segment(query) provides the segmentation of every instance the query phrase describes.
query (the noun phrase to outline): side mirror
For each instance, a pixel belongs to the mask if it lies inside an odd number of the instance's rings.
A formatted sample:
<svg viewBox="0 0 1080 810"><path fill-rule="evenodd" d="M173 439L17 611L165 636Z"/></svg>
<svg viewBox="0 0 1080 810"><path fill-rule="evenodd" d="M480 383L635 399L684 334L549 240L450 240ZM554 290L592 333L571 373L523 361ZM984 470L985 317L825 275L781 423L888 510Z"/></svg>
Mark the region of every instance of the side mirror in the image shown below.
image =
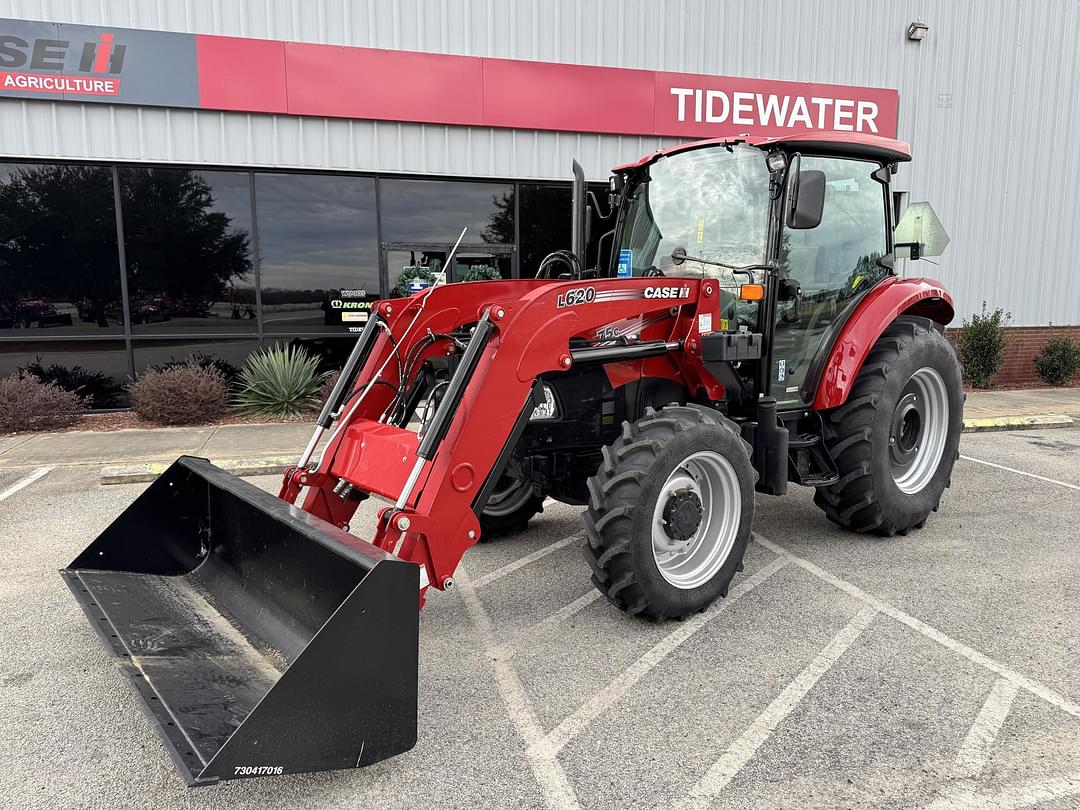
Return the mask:
<svg viewBox="0 0 1080 810"><path fill-rule="evenodd" d="M812 229L819 225L822 218L826 186L826 177L824 172L819 170L799 170L800 161L796 161L791 168L796 172L790 191L789 207L786 221L787 227L794 229Z"/></svg>

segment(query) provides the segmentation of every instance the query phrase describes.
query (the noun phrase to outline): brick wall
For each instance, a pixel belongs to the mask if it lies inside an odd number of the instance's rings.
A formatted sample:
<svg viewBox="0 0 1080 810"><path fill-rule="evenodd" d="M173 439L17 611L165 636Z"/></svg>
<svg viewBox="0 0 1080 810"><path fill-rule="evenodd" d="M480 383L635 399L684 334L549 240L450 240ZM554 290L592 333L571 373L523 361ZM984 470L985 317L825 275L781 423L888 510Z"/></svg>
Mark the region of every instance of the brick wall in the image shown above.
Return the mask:
<svg viewBox="0 0 1080 810"><path fill-rule="evenodd" d="M1039 377L1033 361L1048 340L1053 337L1065 336L1080 342L1080 326L1016 327L1008 327L1010 342L1007 348L1003 367L992 380L996 386L1012 388L1023 387L1046 387L1046 383ZM1072 380L1074 385L1080 385L1080 374ZM950 328L948 332L952 335L955 330Z"/></svg>

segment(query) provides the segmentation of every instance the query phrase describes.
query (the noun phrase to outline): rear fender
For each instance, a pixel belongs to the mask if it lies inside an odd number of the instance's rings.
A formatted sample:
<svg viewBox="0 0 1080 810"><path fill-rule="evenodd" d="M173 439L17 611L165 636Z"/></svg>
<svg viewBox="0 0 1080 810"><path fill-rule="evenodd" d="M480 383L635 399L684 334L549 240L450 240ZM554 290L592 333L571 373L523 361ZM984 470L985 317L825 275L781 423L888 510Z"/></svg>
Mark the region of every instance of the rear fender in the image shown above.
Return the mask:
<svg viewBox="0 0 1080 810"><path fill-rule="evenodd" d="M940 282L925 278L904 278L890 277L882 282L865 296L844 324L831 347L818 383L813 407L816 411L838 407L846 401L858 372L874 344L893 321L900 315L916 315L926 317L942 325L948 324L954 317L953 300Z"/></svg>

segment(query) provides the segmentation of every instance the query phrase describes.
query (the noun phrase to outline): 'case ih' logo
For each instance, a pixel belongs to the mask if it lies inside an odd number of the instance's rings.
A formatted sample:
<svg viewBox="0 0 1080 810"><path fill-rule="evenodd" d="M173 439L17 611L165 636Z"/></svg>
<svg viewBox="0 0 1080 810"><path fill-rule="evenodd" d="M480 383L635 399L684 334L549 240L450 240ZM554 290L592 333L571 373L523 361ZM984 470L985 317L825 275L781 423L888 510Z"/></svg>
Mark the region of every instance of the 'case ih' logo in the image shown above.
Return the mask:
<svg viewBox="0 0 1080 810"><path fill-rule="evenodd" d="M677 299L688 298L690 294L690 289L687 285L682 287L647 287L644 291L644 298L649 299Z"/></svg>
<svg viewBox="0 0 1080 810"><path fill-rule="evenodd" d="M36 92L93 95L115 95L119 92L120 82L118 76L122 71L127 45L114 43L112 33L101 33L97 40L75 43L68 40L37 38L31 40L10 34L0 34L0 90L12 90ZM70 75L75 72L86 74L86 76Z"/></svg>

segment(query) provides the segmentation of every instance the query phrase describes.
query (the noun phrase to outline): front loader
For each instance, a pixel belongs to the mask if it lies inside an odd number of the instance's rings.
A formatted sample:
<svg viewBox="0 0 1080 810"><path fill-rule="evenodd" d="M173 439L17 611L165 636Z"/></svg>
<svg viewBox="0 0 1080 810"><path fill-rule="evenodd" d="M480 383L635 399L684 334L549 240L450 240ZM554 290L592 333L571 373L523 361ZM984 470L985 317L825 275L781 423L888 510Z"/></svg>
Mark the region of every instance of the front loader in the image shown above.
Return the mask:
<svg viewBox="0 0 1080 810"><path fill-rule="evenodd" d="M776 138L725 139L685 144L616 169L609 188L610 266L583 268L586 194L577 171L571 250L548 255L531 279L444 285L376 304L321 414L314 434L275 497L196 458L181 457L61 574L138 692L188 783L362 766L408 750L416 741L418 611L430 589L449 590L462 555L480 539L526 524L548 497L584 507L585 556L593 583L616 608L656 621L684 616L727 594L750 537L755 492L782 495L790 483L816 488L815 503L840 527L890 536L922 527L950 481L962 420L960 369L943 329L953 316L952 299L937 281L896 276L893 259L938 254L947 240L928 205L912 206L894 234L890 176L909 155L907 144L874 136L814 133ZM373 526L354 525L358 505L369 498L380 504Z"/></svg>

